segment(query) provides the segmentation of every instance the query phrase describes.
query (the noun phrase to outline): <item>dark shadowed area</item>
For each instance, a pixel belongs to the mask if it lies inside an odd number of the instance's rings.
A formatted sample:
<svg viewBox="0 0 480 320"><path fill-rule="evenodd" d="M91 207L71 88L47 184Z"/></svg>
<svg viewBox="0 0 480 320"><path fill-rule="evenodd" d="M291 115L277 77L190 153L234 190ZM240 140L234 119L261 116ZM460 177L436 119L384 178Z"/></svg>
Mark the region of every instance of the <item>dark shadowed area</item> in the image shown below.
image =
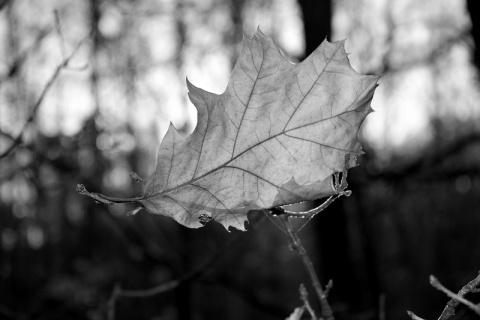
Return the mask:
<svg viewBox="0 0 480 320"><path fill-rule="evenodd" d="M382 76L371 106L376 111L368 116L360 133L365 152L358 167L348 171L350 196L340 198L306 225L299 234L313 261L323 286L333 279L329 300L337 320L408 320L407 309L425 319L438 318L449 299L428 283L431 274L456 293L480 272L480 151L479 20L474 1L354 0L207 0L142 0L62 1L4 0L0 2L0 319L234 319L285 319L301 304L299 285L305 283L313 308L320 309L311 284L298 257L289 249L287 236L263 213L250 212L248 231L226 230L214 221L199 229L188 229L167 218L140 212L130 215L135 206L100 204L75 192L78 182L90 190L122 198L142 196L143 186L128 175L133 171L146 179L155 169L158 146L171 121L184 134L192 133L196 122L195 108L188 102L185 78L203 89L221 94L241 48L242 35L251 36L258 26L282 48L291 61L301 61L325 39L336 41L347 38L346 49L356 72ZM478 315L461 305L452 319L478 319ZM465 297L480 303L480 292ZM302 206L306 207L322 204L322 200ZM306 221L298 219L296 228Z"/></svg>

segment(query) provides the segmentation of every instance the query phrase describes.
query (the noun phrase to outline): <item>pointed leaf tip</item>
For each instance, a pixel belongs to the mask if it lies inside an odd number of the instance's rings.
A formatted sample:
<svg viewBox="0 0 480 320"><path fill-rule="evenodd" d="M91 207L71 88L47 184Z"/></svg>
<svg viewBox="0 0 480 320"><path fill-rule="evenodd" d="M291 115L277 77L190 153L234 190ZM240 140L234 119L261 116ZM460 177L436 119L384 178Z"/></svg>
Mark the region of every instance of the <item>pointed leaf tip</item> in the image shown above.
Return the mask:
<svg viewBox="0 0 480 320"><path fill-rule="evenodd" d="M251 39L244 38L244 46L232 73L225 92L217 95L196 87L186 78L190 98L199 112L198 122L193 133L187 137L181 137L171 123L159 150L157 168L147 182L145 196L139 201L149 212L171 217L185 226L197 228L212 220L221 223L227 230L231 227L244 231L248 211L260 210L297 202L327 197L336 193L331 187L331 174L345 169L345 155L360 155L360 146L357 135L362 122L371 110L370 104L379 77L360 75L351 68L344 49L345 40L330 43L327 39L306 59L298 65L292 64L283 57L273 40L262 33L259 26ZM356 161L349 161L348 167L356 166Z"/></svg>

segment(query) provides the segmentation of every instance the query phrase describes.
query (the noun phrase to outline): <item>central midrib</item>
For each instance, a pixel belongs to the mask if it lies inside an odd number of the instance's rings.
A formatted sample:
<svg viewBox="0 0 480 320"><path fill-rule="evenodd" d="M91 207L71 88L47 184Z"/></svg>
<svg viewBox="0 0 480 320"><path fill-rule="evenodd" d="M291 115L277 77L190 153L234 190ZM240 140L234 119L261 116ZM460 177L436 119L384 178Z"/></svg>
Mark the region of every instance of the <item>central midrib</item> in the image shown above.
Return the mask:
<svg viewBox="0 0 480 320"><path fill-rule="evenodd" d="M332 118L337 117L350 112L355 112L355 110L348 110L337 115L314 122L303 125L293 128L289 130L285 130L266 139L253 145L240 153L236 156L232 158L215 169L211 170L200 176L168 190L166 190L160 193L153 194L149 196L144 198L145 199L153 198L158 195L162 195L176 190L189 185L227 166L232 162L248 151L249 151L259 145L286 133L301 128L314 124L332 119Z"/></svg>

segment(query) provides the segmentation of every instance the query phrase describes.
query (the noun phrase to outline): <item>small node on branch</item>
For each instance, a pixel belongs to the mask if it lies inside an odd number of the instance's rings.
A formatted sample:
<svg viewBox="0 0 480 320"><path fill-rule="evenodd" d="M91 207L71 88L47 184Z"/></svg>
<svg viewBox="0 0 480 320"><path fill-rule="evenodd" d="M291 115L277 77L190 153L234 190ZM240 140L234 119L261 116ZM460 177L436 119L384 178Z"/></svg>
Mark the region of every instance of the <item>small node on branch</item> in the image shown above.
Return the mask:
<svg viewBox="0 0 480 320"><path fill-rule="evenodd" d="M331 278L326 285L325 288L324 293L325 297L329 297L328 296L333 286L333 281Z"/></svg>

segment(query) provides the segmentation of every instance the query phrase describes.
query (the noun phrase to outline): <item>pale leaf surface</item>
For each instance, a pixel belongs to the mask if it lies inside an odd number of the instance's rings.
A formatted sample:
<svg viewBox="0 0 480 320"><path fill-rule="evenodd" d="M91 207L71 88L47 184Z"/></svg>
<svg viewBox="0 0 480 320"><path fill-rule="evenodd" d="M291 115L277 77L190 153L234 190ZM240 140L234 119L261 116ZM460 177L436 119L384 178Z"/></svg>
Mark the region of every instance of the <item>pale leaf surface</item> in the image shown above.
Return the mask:
<svg viewBox="0 0 480 320"><path fill-rule="evenodd" d="M370 103L379 77L360 75L351 68L344 47L344 41L330 43L325 40L306 60L296 65L287 60L273 41L258 30L251 39L244 39L242 50L224 93L217 95L198 88L187 81L190 99L197 109L198 122L193 134L184 137L171 125L160 146L156 170L148 180L144 197L139 201L148 212L171 217L183 225L195 228L203 225L202 221L212 219L223 224L227 229L232 226L243 231L248 211L267 208L330 196L336 192L331 185L331 174L345 169L345 158L348 153L352 160L346 167L355 166L355 159L361 152L358 136L360 125L371 110Z"/></svg>
<svg viewBox="0 0 480 320"><path fill-rule="evenodd" d="M232 226L243 231L248 211L267 209L283 205L322 198L338 193L332 186L332 173L344 171L356 165L355 158L362 153L357 134L365 118L372 110L370 105L379 77L358 74L351 67L342 41L331 43L325 40L307 59L296 65L287 60L273 41L258 30L251 39L244 39L242 51L234 68L224 93L217 95L198 88L187 81L190 99L197 109L198 122L193 133L184 137L171 124L162 142L158 154L157 167L146 183L144 196L131 199L121 199L90 193L81 185L76 186L80 192L104 203L137 202L150 213L171 217L187 227L198 228L213 219L228 228Z"/></svg>

